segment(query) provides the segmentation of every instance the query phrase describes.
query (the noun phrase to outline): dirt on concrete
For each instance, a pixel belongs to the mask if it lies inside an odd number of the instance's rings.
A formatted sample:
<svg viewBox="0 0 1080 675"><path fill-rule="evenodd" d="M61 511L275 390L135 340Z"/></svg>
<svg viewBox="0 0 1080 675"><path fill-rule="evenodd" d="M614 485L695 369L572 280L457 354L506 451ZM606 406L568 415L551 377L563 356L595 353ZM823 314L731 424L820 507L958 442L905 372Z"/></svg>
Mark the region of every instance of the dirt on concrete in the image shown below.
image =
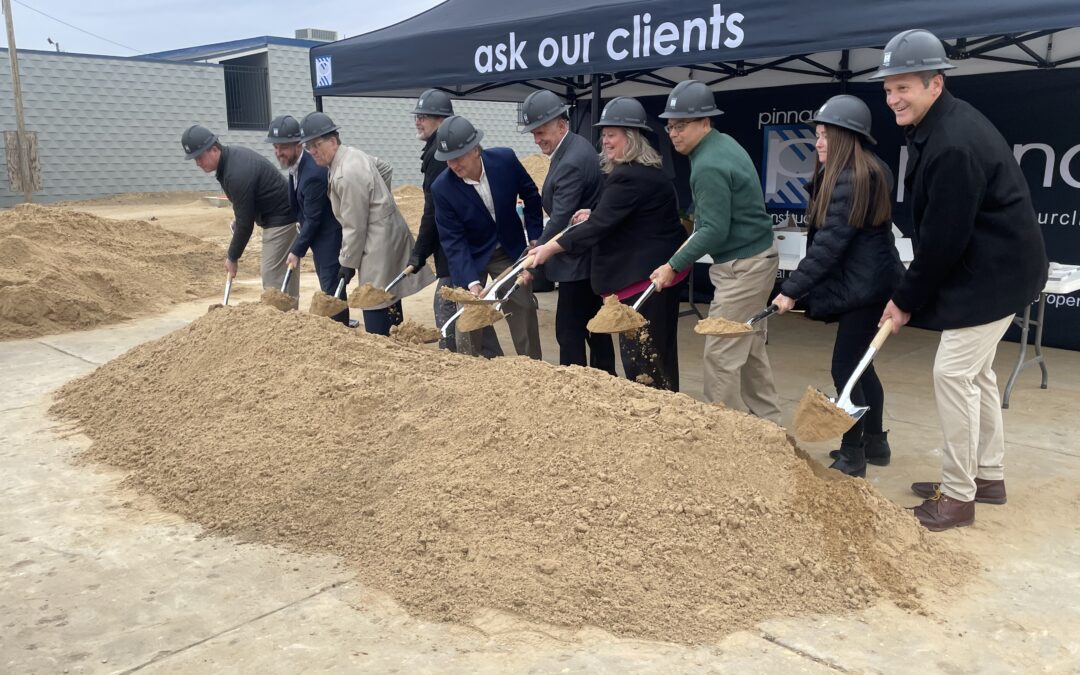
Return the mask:
<svg viewBox="0 0 1080 675"><path fill-rule="evenodd" d="M225 274L222 265L225 249L191 236L171 232L151 222L107 219L84 213L34 205L23 205L0 211L0 340L34 337L64 331L84 329L151 313L173 303L208 296L218 292Z"/></svg>
<svg viewBox="0 0 1080 675"><path fill-rule="evenodd" d="M391 594L417 617L466 623L489 607L548 624L599 627L618 635L696 643L774 616L846 612L883 599L919 612L924 589L954 589L972 567L864 481L828 472L799 453L781 428L757 418L582 368L562 368L522 358L475 359L360 333L300 312L281 313L257 303L219 308L166 337L142 345L60 390L52 413L75 423L94 441L84 457L129 471L126 484L157 499L160 506L201 524L211 532L343 556L363 583Z"/></svg>

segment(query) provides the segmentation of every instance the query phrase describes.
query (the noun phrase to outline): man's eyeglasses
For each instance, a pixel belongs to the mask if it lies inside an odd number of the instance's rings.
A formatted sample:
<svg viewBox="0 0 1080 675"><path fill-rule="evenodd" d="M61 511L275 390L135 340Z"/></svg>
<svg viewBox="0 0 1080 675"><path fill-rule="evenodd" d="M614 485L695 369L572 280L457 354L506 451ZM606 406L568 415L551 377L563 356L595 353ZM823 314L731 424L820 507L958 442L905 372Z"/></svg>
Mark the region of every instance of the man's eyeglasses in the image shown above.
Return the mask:
<svg viewBox="0 0 1080 675"><path fill-rule="evenodd" d="M426 114L415 114L414 117L416 121L423 121L433 119L435 119L435 116Z"/></svg>
<svg viewBox="0 0 1080 675"><path fill-rule="evenodd" d="M304 149L310 151L316 149L326 141L326 138L318 138L304 143L303 144Z"/></svg>
<svg viewBox="0 0 1080 675"><path fill-rule="evenodd" d="M664 127L665 131L669 134L677 133L681 134L689 124L698 120L690 120L676 123L669 123Z"/></svg>

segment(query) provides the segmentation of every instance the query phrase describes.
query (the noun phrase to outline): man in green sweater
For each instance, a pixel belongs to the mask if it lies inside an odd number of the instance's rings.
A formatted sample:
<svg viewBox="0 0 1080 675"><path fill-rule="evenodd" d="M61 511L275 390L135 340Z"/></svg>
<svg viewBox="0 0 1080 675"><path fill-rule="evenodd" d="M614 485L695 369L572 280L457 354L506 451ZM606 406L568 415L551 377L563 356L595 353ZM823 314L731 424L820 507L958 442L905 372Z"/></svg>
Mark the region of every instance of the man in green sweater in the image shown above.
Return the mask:
<svg viewBox="0 0 1080 675"><path fill-rule="evenodd" d="M706 84L689 79L677 85L670 94L662 118L670 120L666 128L676 150L690 158L696 229L696 235L650 276L660 290L672 284L677 274L706 254L712 257L710 275L715 291L708 315L742 323L767 306L777 273L779 259L773 243L772 222L766 211L757 170L747 153L734 139L713 129L710 118L722 114ZM706 399L739 410L746 408L754 415L780 424L779 403L762 332L747 338L706 338L704 358L704 391Z"/></svg>

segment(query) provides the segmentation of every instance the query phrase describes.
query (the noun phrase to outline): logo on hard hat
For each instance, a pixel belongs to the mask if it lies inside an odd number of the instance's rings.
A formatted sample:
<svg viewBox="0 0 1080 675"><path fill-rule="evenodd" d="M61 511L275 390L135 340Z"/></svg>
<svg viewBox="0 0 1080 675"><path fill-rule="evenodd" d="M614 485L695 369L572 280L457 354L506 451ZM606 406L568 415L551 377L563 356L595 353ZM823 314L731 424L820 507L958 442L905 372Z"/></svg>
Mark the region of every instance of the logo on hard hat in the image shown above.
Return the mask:
<svg viewBox="0 0 1080 675"><path fill-rule="evenodd" d="M883 66L887 68L890 64L891 58L891 52L885 52L883 58Z"/></svg>
<svg viewBox="0 0 1080 675"><path fill-rule="evenodd" d="M677 98L671 98L669 102L669 107L673 108L676 107Z"/></svg>
<svg viewBox="0 0 1080 675"><path fill-rule="evenodd" d="M448 151L448 145L446 141L445 140L441 142L441 147L443 151Z"/></svg>
<svg viewBox="0 0 1080 675"><path fill-rule="evenodd" d="M275 136L279 136L279 129L275 127L276 128L272 128L272 135Z"/></svg>
<svg viewBox="0 0 1080 675"><path fill-rule="evenodd" d="M523 122L528 123L529 121L528 113L523 111L522 116Z"/></svg>

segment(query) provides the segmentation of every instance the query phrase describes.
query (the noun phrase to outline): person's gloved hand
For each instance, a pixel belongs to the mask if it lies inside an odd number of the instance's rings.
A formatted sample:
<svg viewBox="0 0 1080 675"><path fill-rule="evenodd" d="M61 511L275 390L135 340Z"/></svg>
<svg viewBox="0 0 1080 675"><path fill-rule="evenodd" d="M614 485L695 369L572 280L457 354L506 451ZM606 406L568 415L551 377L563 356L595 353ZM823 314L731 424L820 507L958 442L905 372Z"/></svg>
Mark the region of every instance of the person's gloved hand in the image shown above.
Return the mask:
<svg viewBox="0 0 1080 675"><path fill-rule="evenodd" d="M355 275L356 271L354 268L344 267L346 266L341 266L339 270L338 276L338 280L341 281L343 280L347 284L352 280Z"/></svg>

